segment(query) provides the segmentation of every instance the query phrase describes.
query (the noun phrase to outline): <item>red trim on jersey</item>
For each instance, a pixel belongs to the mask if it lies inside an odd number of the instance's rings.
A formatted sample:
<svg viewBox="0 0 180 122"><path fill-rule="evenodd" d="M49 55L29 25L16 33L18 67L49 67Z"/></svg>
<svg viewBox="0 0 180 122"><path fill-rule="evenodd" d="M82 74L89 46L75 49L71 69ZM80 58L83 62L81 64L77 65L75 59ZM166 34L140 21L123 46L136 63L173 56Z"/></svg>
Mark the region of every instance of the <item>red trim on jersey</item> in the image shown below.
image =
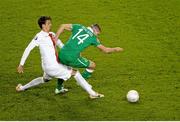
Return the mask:
<svg viewBox="0 0 180 122"><path fill-rule="evenodd" d="M53 37L53 34L51 33L49 33L49 35L51 39L51 40L53 43L54 48L56 57L57 62L60 63L59 59L58 58L58 54L56 50L56 42Z"/></svg>

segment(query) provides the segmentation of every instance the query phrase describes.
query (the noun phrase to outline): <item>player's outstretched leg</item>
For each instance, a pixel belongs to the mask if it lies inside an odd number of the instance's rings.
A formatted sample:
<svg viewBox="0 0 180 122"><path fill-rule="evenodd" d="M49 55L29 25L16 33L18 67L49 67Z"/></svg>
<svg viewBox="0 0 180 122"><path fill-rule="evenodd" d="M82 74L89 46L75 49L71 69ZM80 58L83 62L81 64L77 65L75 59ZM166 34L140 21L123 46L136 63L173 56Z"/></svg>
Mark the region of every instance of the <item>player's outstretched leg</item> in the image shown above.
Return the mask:
<svg viewBox="0 0 180 122"><path fill-rule="evenodd" d="M34 79L25 85L23 86L22 84L18 84L16 87L16 91L19 91L17 92L22 91L23 91L31 87L36 86L49 80L44 80L43 77L39 77L35 79Z"/></svg>
<svg viewBox="0 0 180 122"><path fill-rule="evenodd" d="M93 90L91 85L89 84L88 83L81 75L79 72L80 71L77 71L74 76L75 79L82 88L88 92L90 98L92 99L104 97L104 95L102 94L100 94L96 92Z"/></svg>

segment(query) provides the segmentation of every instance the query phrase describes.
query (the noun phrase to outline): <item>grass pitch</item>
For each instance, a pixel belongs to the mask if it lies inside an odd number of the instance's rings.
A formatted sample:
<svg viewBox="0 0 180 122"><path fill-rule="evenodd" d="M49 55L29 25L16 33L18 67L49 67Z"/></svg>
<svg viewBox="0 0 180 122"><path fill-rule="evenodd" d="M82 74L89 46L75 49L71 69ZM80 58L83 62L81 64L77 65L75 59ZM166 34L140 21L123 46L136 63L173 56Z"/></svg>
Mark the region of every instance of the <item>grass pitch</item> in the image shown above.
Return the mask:
<svg viewBox="0 0 180 122"><path fill-rule="evenodd" d="M180 57L180 12L180 0L114 0L110 1L106 0L77 0L73 1L63 0L0 0L0 26L1 30L0 37L0 112L0 120L180 120ZM65 86L69 88L70 92L64 95L54 95L54 90L56 83L55 79L50 82L20 93L15 92L15 86L19 83L25 84L31 80L42 75L39 51L37 48L32 51L25 65L25 73L21 75L15 72L23 52L27 45L39 30L37 19L42 15L48 15L52 17L53 21L53 31L56 31L59 25L63 23L79 23L87 26L93 23L99 23L102 28L102 33L99 38L104 45L111 46L119 46L125 49L125 52L108 55L102 53L94 47L89 48L83 52L83 56L96 62L97 66L92 78L88 80L94 87L98 91L105 94L105 98L94 100L89 100L86 93L76 84L73 78L65 83ZM136 89L140 94L140 101L135 104L128 103L125 98L127 92L132 89ZM61 38L65 42L71 33L64 33Z"/></svg>

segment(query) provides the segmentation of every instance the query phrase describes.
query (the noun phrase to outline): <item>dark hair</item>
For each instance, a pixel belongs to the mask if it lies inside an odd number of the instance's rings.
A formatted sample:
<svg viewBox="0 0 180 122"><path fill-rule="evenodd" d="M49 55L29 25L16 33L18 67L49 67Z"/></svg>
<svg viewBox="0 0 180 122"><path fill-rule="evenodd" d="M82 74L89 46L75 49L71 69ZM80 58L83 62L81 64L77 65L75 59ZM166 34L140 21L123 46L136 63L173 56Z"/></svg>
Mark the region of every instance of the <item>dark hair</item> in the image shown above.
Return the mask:
<svg viewBox="0 0 180 122"><path fill-rule="evenodd" d="M48 20L51 20L51 17L49 16L41 16L38 20L39 27L42 29L42 24L46 24L44 23Z"/></svg>
<svg viewBox="0 0 180 122"><path fill-rule="evenodd" d="M99 25L97 24L92 24L91 27L93 28L97 28L101 33L101 29Z"/></svg>

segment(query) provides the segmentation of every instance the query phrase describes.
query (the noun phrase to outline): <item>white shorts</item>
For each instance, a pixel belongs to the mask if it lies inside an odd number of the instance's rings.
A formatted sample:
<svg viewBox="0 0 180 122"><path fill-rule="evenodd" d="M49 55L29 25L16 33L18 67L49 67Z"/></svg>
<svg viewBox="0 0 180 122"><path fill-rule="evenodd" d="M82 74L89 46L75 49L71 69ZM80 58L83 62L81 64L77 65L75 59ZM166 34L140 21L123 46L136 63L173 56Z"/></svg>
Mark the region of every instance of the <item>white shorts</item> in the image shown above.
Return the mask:
<svg viewBox="0 0 180 122"><path fill-rule="evenodd" d="M71 77L72 69L72 68L62 64L57 64L53 66L43 66L44 73L43 78L47 79L48 80L52 79L53 78L57 78L62 79L66 81L67 80Z"/></svg>

